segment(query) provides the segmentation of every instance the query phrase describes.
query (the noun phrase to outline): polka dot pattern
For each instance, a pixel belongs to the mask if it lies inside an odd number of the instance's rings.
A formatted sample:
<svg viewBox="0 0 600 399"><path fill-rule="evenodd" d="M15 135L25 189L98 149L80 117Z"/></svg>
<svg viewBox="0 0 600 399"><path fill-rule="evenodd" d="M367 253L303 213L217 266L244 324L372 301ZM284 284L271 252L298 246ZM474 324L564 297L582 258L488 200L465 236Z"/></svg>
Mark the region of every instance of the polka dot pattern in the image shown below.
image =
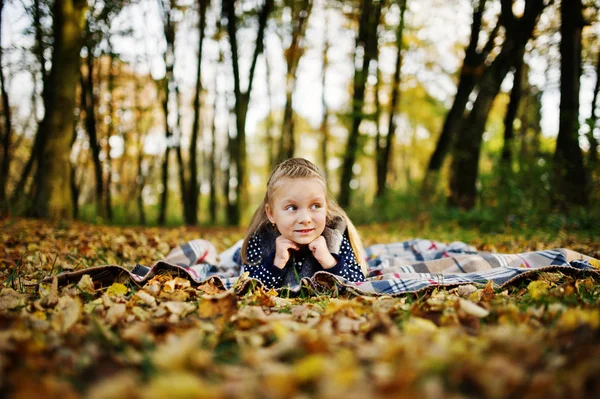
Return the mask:
<svg viewBox="0 0 600 399"><path fill-rule="evenodd" d="M254 235L248 240L247 253L248 264L244 264L244 270L250 273L250 277L258 279L268 288L279 288L283 286L283 281L286 270L277 268L273 263L274 253L264 257L262 251L262 244L259 235ZM338 264L327 271L340 276L350 281L364 281L364 276L358 263L348 238L348 234L346 230L343 235L343 238L339 254L332 254L338 260ZM306 258L295 257L295 267L300 267ZM306 256L313 256L311 252L306 252Z"/></svg>

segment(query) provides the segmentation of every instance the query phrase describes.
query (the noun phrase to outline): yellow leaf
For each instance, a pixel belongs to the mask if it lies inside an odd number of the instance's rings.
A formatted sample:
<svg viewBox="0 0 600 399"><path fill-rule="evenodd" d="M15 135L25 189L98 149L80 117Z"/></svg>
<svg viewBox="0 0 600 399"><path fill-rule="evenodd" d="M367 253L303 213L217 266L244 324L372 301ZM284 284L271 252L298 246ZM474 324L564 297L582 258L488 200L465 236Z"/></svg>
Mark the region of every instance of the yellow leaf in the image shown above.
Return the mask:
<svg viewBox="0 0 600 399"><path fill-rule="evenodd" d="M287 365L283 364L276 365L268 363L261 367L265 379L261 382L261 386L264 391L266 396L284 398L294 396L298 389L297 385L294 379L292 370Z"/></svg>
<svg viewBox="0 0 600 399"><path fill-rule="evenodd" d="M405 333L410 334L416 334L414 335L420 334L424 332L430 333L435 331L438 329L437 325L430 320L418 317L411 317L408 321L404 326Z"/></svg>
<svg viewBox="0 0 600 399"><path fill-rule="evenodd" d="M127 294L128 290L128 288L124 285L120 283L114 283L107 289L106 293L110 296L116 296L123 295Z"/></svg>
<svg viewBox="0 0 600 399"><path fill-rule="evenodd" d="M326 365L329 359L322 354L312 354L299 360L294 366L294 374L297 380L301 383L311 381L316 379L320 376L326 374L324 371Z"/></svg>
<svg viewBox="0 0 600 399"><path fill-rule="evenodd" d="M557 326L567 330L572 330L582 325L588 325L596 330L600 325L600 310L596 309L588 309L572 308L564 311L561 315L557 323Z"/></svg>
<svg viewBox="0 0 600 399"><path fill-rule="evenodd" d="M237 297L231 289L222 293L215 295L202 295L198 307L198 311L201 318L209 318L222 317L228 319L229 317L237 312Z"/></svg>
<svg viewBox="0 0 600 399"><path fill-rule="evenodd" d="M142 393L141 397L150 399L157 398L170 398L177 399L192 398L196 399L211 398L217 398L222 397L216 387L209 385L196 375L188 372L169 372L171 373L160 374L151 380L149 385Z"/></svg>
<svg viewBox="0 0 600 399"><path fill-rule="evenodd" d="M87 399L101 399L124 398L137 398L139 394L139 390L140 378L135 372L127 370L125 371L121 371L110 377L102 379L91 387L87 395Z"/></svg>
<svg viewBox="0 0 600 399"><path fill-rule="evenodd" d="M550 286L548 282L542 280L538 280L530 283L527 288L528 292L533 299L538 299L547 294Z"/></svg>

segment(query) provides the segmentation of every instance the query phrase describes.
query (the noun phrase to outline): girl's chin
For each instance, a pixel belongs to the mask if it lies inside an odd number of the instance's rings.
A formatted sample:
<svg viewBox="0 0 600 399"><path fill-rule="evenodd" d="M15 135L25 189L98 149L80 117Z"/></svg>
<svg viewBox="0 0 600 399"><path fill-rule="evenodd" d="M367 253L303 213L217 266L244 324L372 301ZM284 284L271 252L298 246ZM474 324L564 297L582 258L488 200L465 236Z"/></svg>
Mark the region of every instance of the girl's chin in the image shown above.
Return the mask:
<svg viewBox="0 0 600 399"><path fill-rule="evenodd" d="M285 237L287 238L295 243L299 245L307 245L309 244L320 236L320 234L316 234L314 231L308 234L295 234L291 237Z"/></svg>

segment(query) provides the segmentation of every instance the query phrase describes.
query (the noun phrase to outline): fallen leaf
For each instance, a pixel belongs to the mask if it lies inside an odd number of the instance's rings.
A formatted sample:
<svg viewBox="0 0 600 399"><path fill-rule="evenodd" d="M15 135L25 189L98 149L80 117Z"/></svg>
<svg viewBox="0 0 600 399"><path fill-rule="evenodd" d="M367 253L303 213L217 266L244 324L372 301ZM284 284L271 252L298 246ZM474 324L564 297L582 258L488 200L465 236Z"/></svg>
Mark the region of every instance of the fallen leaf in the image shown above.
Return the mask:
<svg viewBox="0 0 600 399"><path fill-rule="evenodd" d="M59 298L51 324L54 329L63 333L67 332L80 318L82 309L82 305L78 297L74 298L69 296L63 296Z"/></svg>
<svg viewBox="0 0 600 399"><path fill-rule="evenodd" d="M78 288L83 292L91 294L94 294L95 292L94 284L92 279L89 274L84 274L81 278L77 285Z"/></svg>
<svg viewBox="0 0 600 399"><path fill-rule="evenodd" d="M474 303L468 300L463 299L459 298L458 302L460 311L461 311L468 315L478 318L483 318L489 315L489 311Z"/></svg>
<svg viewBox="0 0 600 399"><path fill-rule="evenodd" d="M106 294L109 296L122 296L127 294L128 290L128 288L123 284L117 282L115 283L114 283L107 289Z"/></svg>
<svg viewBox="0 0 600 399"><path fill-rule="evenodd" d="M3 288L0 294L0 311L13 310L21 307L25 305L26 298L25 295L21 294L17 292L11 288Z"/></svg>
<svg viewBox="0 0 600 399"><path fill-rule="evenodd" d="M194 304L190 303L175 301L167 301L162 304L162 306L165 306L171 313L181 317L185 317L188 314L196 310L196 306Z"/></svg>
<svg viewBox="0 0 600 399"><path fill-rule="evenodd" d="M237 298L233 291L229 290L215 295L208 295L206 294L201 296L198 306L198 312L200 317L205 318L223 318L228 319L229 317L237 312Z"/></svg>
<svg viewBox="0 0 600 399"><path fill-rule="evenodd" d="M537 281L533 281L528 285L527 290L532 299L539 299L543 296L547 294L549 289L550 285L547 281L541 280L535 280Z"/></svg>
<svg viewBox="0 0 600 399"><path fill-rule="evenodd" d="M135 293L136 297L140 299L143 303L151 307L155 307L156 305L156 301L155 297L154 297L143 290L140 290Z"/></svg>
<svg viewBox="0 0 600 399"><path fill-rule="evenodd" d="M119 303L113 303L108 309L106 316L106 320L109 325L113 326L119 322L119 321L125 317L127 308L125 304Z"/></svg>

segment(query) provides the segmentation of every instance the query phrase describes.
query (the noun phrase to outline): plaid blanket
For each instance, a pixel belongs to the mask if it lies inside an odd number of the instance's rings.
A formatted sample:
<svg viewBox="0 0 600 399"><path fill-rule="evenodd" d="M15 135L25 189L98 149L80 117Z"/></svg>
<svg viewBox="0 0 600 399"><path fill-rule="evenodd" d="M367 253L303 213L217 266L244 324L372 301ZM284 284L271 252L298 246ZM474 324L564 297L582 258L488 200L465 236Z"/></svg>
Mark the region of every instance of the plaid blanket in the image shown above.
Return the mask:
<svg viewBox="0 0 600 399"><path fill-rule="evenodd" d="M369 270L366 282L352 282L324 271L302 280L302 285L311 287L318 292L345 291L363 295L396 295L417 291L435 286L457 286L463 284L485 284L492 280L497 286L504 286L526 276L542 271L557 270L567 273L598 273L600 261L569 249L558 249L512 254L503 254L479 251L463 242L444 243L422 239L414 239L398 243L373 245L365 249ZM155 275L164 272L180 274L198 284L210 280L215 285L225 290L233 287L242 290L253 280L243 273L240 256L241 240L219 255L214 246L206 240L193 240L172 250L165 259L149 267L137 264L130 270L123 267L109 265L90 268L59 275L59 280L77 281L82 274L88 274L96 281L112 282L118 279L128 278L141 285Z"/></svg>

